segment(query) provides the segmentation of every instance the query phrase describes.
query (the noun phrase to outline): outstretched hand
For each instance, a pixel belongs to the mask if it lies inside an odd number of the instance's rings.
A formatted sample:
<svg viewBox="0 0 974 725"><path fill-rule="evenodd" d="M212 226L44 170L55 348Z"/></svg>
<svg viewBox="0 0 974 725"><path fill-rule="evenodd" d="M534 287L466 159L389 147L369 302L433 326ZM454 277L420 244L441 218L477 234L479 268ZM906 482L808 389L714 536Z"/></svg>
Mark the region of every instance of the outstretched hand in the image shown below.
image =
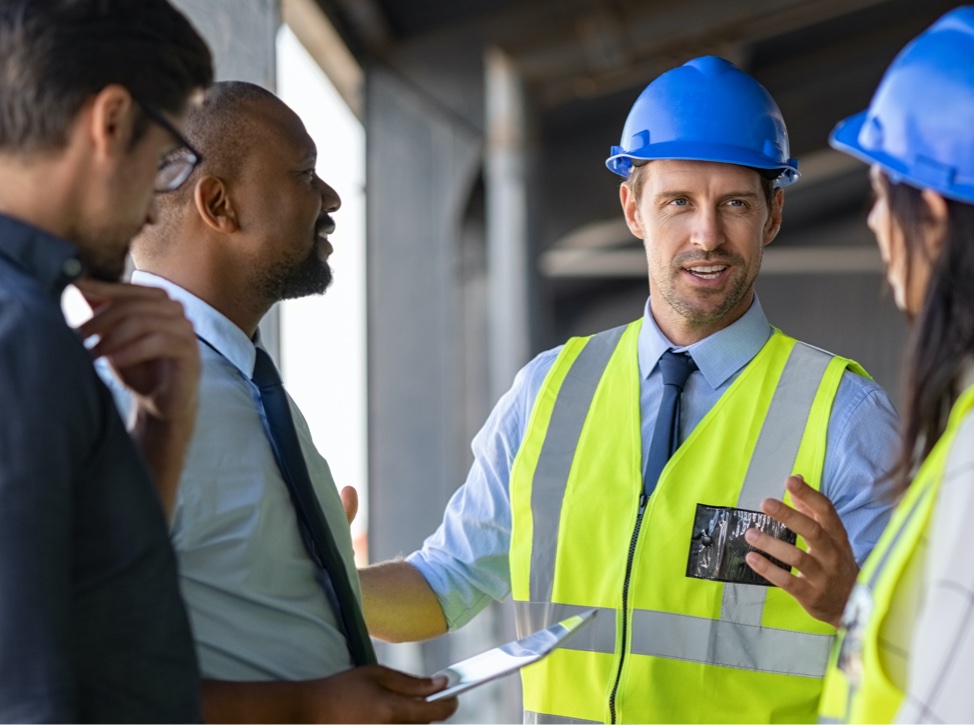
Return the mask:
<svg viewBox="0 0 974 725"><path fill-rule="evenodd" d="M844 527L830 500L806 484L800 475L790 476L785 485L794 503L794 509L775 499L765 499L760 509L805 539L807 551L752 528L746 532L748 544L798 570L794 574L771 563L766 557L754 552L747 554L746 561L753 570L793 596L810 615L837 628L859 570Z"/></svg>

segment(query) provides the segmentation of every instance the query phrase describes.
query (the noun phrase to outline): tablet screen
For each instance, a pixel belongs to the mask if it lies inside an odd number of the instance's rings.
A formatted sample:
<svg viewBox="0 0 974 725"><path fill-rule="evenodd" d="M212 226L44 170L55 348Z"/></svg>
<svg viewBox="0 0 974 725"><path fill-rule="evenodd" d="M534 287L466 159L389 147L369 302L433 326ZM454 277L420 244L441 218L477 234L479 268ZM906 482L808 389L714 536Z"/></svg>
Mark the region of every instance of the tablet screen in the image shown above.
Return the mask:
<svg viewBox="0 0 974 725"><path fill-rule="evenodd" d="M445 676L449 680L446 688L426 698L430 701L451 697L484 683L514 672L524 666L536 662L562 644L594 618L597 613L594 609L568 618L548 628L537 631L523 638L508 643L459 662L438 672L433 676Z"/></svg>

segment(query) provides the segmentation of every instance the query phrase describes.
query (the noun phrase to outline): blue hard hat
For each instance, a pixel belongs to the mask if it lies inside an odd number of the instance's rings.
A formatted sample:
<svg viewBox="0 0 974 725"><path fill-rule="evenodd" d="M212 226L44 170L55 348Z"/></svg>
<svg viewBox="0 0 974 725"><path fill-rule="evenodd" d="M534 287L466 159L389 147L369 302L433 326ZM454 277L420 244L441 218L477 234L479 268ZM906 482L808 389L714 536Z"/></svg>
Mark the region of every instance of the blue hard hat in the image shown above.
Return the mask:
<svg viewBox="0 0 974 725"><path fill-rule="evenodd" d="M871 164L879 164L894 182L904 181L919 188L930 188L947 197L974 204L974 6L953 9L907 45L892 62L880 83L867 110L846 119L836 126L830 137L830 145Z"/></svg>
<svg viewBox="0 0 974 725"><path fill-rule="evenodd" d="M646 87L634 104L627 118L619 146L613 146L606 164L611 171L625 178L629 177L634 161L665 159L698 160L733 164L779 172L775 185L782 187L799 180L797 159L789 158L789 141L783 118L773 98L757 81L728 61L715 56L705 56L690 61L661 75Z"/></svg>

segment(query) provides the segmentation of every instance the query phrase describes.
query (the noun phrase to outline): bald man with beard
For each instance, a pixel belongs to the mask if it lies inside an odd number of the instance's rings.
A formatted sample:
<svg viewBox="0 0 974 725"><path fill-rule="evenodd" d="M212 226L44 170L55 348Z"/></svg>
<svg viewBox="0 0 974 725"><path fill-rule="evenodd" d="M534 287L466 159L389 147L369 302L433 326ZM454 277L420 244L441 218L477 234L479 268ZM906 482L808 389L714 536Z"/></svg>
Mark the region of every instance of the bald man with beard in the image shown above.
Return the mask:
<svg viewBox="0 0 974 725"><path fill-rule="evenodd" d="M181 189L160 197L159 222L135 240L132 251L136 267L133 282L162 288L183 305L200 341L202 372L196 433L190 445L171 524L172 541L178 557L181 585L191 618L203 677L204 717L211 722L425 722L447 718L457 707L456 698L427 704L424 697L443 688L446 681L417 678L377 665L354 667L339 615L303 542L292 502L265 430L259 390L252 379L260 341L258 323L276 301L323 293L332 279L327 260L340 196L316 175L316 148L299 118L274 95L250 83L217 83L186 119L186 135L205 158ZM352 583L358 608L361 600L347 520L327 464L314 447L307 424L291 400L291 412L311 481Z"/></svg>

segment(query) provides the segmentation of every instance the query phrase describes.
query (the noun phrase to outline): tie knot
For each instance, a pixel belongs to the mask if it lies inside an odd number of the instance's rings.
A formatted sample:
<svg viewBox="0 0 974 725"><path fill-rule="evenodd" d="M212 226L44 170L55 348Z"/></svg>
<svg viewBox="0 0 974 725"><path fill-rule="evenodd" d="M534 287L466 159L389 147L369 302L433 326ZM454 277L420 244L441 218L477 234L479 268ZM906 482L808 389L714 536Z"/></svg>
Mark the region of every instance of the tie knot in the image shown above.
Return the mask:
<svg viewBox="0 0 974 725"><path fill-rule="evenodd" d="M260 388L265 388L283 384L280 375L270 355L261 347L257 347L255 363L252 379L255 384Z"/></svg>
<svg viewBox="0 0 974 725"><path fill-rule="evenodd" d="M696 364L688 353L668 350L660 357L659 364L663 379L663 384L676 386L681 392L684 387L689 376L693 371L698 369Z"/></svg>

